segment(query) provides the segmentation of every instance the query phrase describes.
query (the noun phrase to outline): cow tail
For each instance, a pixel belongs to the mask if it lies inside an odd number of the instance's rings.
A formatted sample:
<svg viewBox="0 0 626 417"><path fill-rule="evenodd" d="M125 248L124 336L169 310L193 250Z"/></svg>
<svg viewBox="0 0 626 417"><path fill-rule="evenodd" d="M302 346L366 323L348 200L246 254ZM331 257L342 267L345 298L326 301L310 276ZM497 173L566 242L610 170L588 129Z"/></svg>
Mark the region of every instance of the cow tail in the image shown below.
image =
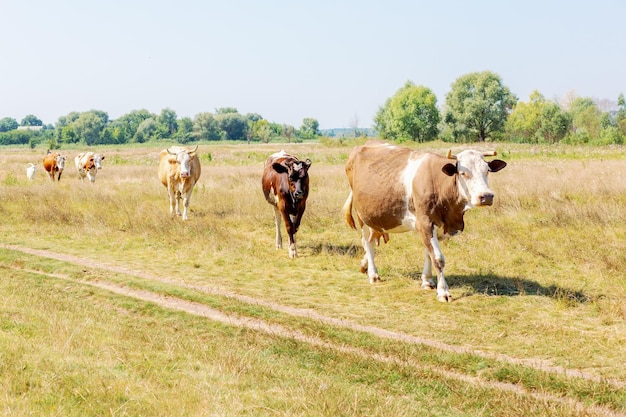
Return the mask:
<svg viewBox="0 0 626 417"><path fill-rule="evenodd" d="M352 215L352 209L353 195L352 191L351 191L345 203L344 202L343 210L345 217L347 223L351 228L356 229L356 225L354 219Z"/></svg>

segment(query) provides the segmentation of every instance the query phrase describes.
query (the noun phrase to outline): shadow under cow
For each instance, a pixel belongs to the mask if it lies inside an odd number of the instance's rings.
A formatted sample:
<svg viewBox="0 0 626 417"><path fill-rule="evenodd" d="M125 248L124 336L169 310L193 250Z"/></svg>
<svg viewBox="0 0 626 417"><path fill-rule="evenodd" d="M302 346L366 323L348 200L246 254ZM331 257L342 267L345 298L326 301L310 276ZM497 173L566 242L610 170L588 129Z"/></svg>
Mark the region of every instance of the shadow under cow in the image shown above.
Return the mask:
<svg viewBox="0 0 626 417"><path fill-rule="evenodd" d="M602 297L597 295L591 295L581 291L555 285L544 286L535 281L524 278L516 277L505 277L492 274L481 274L459 275L446 275L446 280L451 289L457 288L470 287L474 290L472 293L463 295L462 297L470 296L476 294L495 296L519 296L530 295L547 297L575 305L593 302ZM411 274L412 278L421 281L420 272Z"/></svg>

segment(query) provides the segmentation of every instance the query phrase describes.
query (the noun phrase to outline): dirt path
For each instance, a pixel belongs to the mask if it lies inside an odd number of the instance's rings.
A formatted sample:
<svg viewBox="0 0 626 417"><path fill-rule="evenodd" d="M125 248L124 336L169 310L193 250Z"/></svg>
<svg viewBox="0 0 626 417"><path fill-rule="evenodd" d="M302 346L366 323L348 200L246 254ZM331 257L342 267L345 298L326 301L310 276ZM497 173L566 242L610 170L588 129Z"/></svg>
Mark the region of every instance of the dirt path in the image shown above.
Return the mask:
<svg viewBox="0 0 626 417"><path fill-rule="evenodd" d="M215 287L188 285L159 276L140 271L61 253L44 250L34 249L13 245L0 245L2 248L92 268L130 275L149 280L161 282L216 295L232 298L245 303L258 305L290 315L309 318L323 323L358 331L365 332L380 337L415 344L419 344L454 353L466 353L509 363L527 366L542 371L600 382L609 383L617 387L622 388L626 386L626 382L615 380L608 380L597 375L586 372L555 366L548 361L537 359L522 359L443 343L435 340L423 338L372 326L363 325L323 315L311 310L291 307L235 293ZM90 285L101 287L117 293L157 303L166 307L204 316L208 318L238 326L243 326L282 335L275 325L262 324L260 321L229 316L200 304L192 303L172 297L165 297L151 292L132 290L128 288L109 283L101 282L97 283L85 282ZM291 338L298 338L291 334Z"/></svg>
<svg viewBox="0 0 626 417"><path fill-rule="evenodd" d="M574 407L579 413L596 416L624 416L624 414L598 406L588 406L574 399L536 392L532 392L516 384L487 381L460 373L429 366L392 356L370 353L358 348L331 343L283 326L252 318L232 316L202 304L159 294L150 291L133 289L108 282L101 281L97 282L77 280L63 274L50 273L22 268L13 267L20 270L100 288L118 294L154 303L165 308L181 311L233 326L248 328L268 334L291 339L340 352L357 355L381 362L429 369L445 378L458 380L487 388L511 392L532 397L540 401L556 402ZM233 298L246 302L265 306L289 314L307 317L327 323L355 330L368 332L377 336L412 343L422 344L453 352L462 352L491 357L515 363L523 363L536 369L553 372L559 368L547 366L539 361L523 361L503 355L488 355L483 352L451 346L432 340L424 339L375 327L360 325L343 320L339 320L318 314L313 311L288 307L265 301L220 290L186 285L185 287ZM43 250L37 250L11 245L1 245L2 248L88 267L126 274L178 285L182 284L158 276L64 254ZM573 376L595 380L599 377L577 372L568 373L563 370L559 372ZM614 381L623 386L619 381Z"/></svg>

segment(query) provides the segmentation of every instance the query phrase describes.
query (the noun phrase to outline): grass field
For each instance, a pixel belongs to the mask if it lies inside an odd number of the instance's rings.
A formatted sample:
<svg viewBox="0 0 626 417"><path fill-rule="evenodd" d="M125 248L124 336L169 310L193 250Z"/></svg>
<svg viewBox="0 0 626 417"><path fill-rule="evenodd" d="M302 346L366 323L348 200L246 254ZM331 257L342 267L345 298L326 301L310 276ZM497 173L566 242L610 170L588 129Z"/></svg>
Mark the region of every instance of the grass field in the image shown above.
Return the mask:
<svg viewBox="0 0 626 417"><path fill-rule="evenodd" d="M423 250L414 234L391 235L391 242L376 249L381 282L371 286L358 268L362 252L359 234L346 225L340 211L349 191L343 168L353 144L324 144L200 144L203 173L191 199L189 221L170 218L166 191L156 178L159 147L102 147L106 159L94 185L78 181L72 158L84 149L63 149L69 160L60 183L51 183L41 168L44 149L2 149L0 156L0 381L0 411L3 415L220 416L247 415L313 416L431 416L626 415L626 150L622 147L586 147L479 144L474 149L497 149L508 168L489 177L496 196L494 206L466 213L466 232L441 244L454 303L438 303L435 292L419 289ZM273 211L263 198L259 181L265 157L282 148L311 160L311 193L297 241L299 257L291 261L286 250L274 249ZM30 183L24 174L28 161L38 164L37 178ZM444 154L448 145L436 141L419 147Z"/></svg>

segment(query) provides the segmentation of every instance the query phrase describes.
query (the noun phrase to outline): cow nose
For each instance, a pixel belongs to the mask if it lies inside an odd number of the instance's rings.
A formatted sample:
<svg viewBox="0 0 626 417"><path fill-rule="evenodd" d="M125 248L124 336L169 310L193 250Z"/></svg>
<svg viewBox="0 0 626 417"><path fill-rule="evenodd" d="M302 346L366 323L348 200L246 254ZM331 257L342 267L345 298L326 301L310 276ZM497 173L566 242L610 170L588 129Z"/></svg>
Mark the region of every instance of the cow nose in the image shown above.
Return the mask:
<svg viewBox="0 0 626 417"><path fill-rule="evenodd" d="M189 173L187 172L181 172L181 174L180 174L182 178L186 178L189 177Z"/></svg>
<svg viewBox="0 0 626 417"><path fill-rule="evenodd" d="M484 193L482 194L481 194L479 198L480 200L480 204L483 205L489 206L493 204L494 193Z"/></svg>

